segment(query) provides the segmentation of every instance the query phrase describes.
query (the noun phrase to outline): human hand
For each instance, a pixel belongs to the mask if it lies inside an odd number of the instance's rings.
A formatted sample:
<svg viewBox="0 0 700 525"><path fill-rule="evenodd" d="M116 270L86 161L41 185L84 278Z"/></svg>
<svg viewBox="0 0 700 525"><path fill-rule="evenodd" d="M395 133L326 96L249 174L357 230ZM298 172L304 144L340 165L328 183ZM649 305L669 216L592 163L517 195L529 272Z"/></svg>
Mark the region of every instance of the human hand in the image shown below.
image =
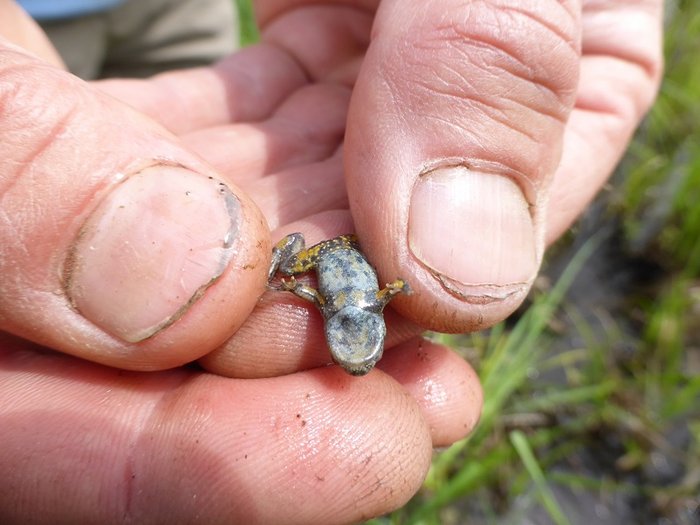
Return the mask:
<svg viewBox="0 0 700 525"><path fill-rule="evenodd" d="M566 229L604 183L624 151L631 134L655 96L661 70L661 2L512 2L490 3L385 1L327 2L269 0L257 2L263 42L287 51L313 81L354 85L345 141L345 175L353 220L365 250L385 281L400 276L408 280L417 294L397 298L392 306L421 326L450 332L481 328L502 319L522 301L537 272L545 246Z"/></svg>
<svg viewBox="0 0 700 525"><path fill-rule="evenodd" d="M422 327L456 331L478 328L501 319L520 303L535 275L545 245L564 230L608 176L639 119L653 99L659 76L661 3L585 4L580 14L575 4L548 9L543 1L532 12L508 10L507 6L434 9L424 6L393 12L401 3L384 3L376 16L344 6L260 1L264 43L229 64L246 82L237 82L210 105L211 114L201 110L201 76L193 76L189 85L178 83L180 105L172 106L170 97L158 96L168 85L168 76L145 91L143 84L106 83L102 87L147 112L177 133L190 135L188 143L221 170L232 160L224 145L196 129L219 122L221 102L228 103L231 120L247 121L263 118L296 88L318 110L312 119L335 123L348 101L342 95L318 105L307 83L354 84L360 71L348 120L345 169L353 215L364 248L385 281L400 274L420 293L396 299L394 307ZM284 225L284 216L273 216L286 205L309 216L334 204L342 207L343 193L336 179L308 188L321 177L297 174L308 179L296 187L313 194L313 199L300 199L291 192L279 207L276 193L263 190L256 200L273 199L265 214L273 228ZM248 166L229 177L242 185L291 165L301 158L266 147L265 166ZM428 84L428 92L416 79L446 78L455 74L445 85L456 93L440 93L439 85ZM294 319L278 331L285 333L307 332L307 325ZM311 157L328 144L314 135ZM366 58L364 54L373 21L376 33ZM432 165L449 165L445 173L436 173ZM286 114L287 122L299 122L299 114ZM455 30L464 31L461 38L452 38ZM583 56L577 54L579 38L582 42ZM550 46L550 53L532 52ZM386 86L394 86L396 93L389 95ZM516 65L509 53L521 59Z"/></svg>
<svg viewBox="0 0 700 525"><path fill-rule="evenodd" d="M427 4L387 2L374 14L361 7L300 2L258 2L263 44L245 50L230 66L247 76L248 84L235 84L233 100L256 89L263 100L280 84L306 98L304 113L285 118L311 137L303 154L308 155L325 145L329 135L318 132L320 121L337 123L348 99L313 94L332 91L332 86L354 86L349 112L344 166L352 218L341 227L323 227L330 216L311 215L324 207L345 207L338 167L293 173L306 181L308 194L285 190L283 208L306 208L310 216L286 228L275 203L266 209L278 181L289 177L277 154L247 174L231 175L245 187L251 181L266 191L252 191L276 231L275 240L292 231L304 231L311 242L347 232L354 224L366 253L378 269L382 282L404 277L418 293L396 298L391 305L419 326L448 331L479 329L502 319L523 300L538 269L544 248L565 230L604 183L625 148L634 129L655 95L660 73L661 3L605 3L581 5L539 2L530 11L486 4L464 8L446 1L443 9ZM238 377L269 376L321 365L329 360L320 335L320 318L292 297L266 297L235 336L201 361L212 371ZM172 108L144 95L144 84L135 81L130 91L120 82L108 82L102 87L117 90L140 109L174 129ZM221 170L233 165L229 149L207 135L195 137L189 143ZM261 104L232 104L233 120L254 120L266 115L250 113ZM260 347L254 358L247 351L252 340ZM448 164L447 172L436 174L431 167ZM231 138L250 142L257 132ZM278 169L283 177L265 177Z"/></svg>
<svg viewBox="0 0 700 525"><path fill-rule="evenodd" d="M428 468L432 447L449 444L469 432L477 420L482 398L476 375L463 361L443 347L414 338L401 344L380 364L382 369L359 381L332 367L256 381L223 378L188 367L148 373L118 371L170 368L197 358L234 332L263 289L270 244L256 208L233 181L238 179L256 199L277 231L304 223L310 237L350 226L343 193L338 148L345 116L343 109L327 134L315 125L330 119L299 119L299 129L291 125L291 115L305 116L322 95L332 100L349 96L347 89L324 88L298 93L277 109L284 90L268 92L270 116L263 125L230 125L231 114L211 110L228 108L229 98L215 96L239 85L231 74L241 56L214 69L175 74L144 84L143 96L160 91L159 101L173 108L191 84L200 87L204 99L168 122L181 139L87 85L6 45L0 51L0 74L7 89L2 91L2 224L0 334L0 484L2 521L103 522L140 521L349 522L388 511L404 503L418 488ZM165 298L157 306L166 311L185 284L197 291L197 283L181 282L193 268L171 251L215 252L231 229L231 207L221 219L218 184L211 199L209 175L225 179L240 204L229 268L172 324L144 320L154 308L138 302ZM253 147L235 148L231 137L261 139L262 158ZM202 153L228 169L215 171L185 148L198 146ZM317 131L320 147L310 151L298 129ZM319 190L312 206L295 198L315 182ZM418 330L403 320L393 337L401 341ZM115 82L103 90L128 98ZM258 176L256 166L264 172L275 164L277 175ZM121 298L120 280L135 281ZM239 92L235 100L247 107L251 101ZM154 209L165 214L163 224L151 216ZM139 339L155 327L157 333L135 343L125 339ZM138 206L125 220L116 213ZM64 352L48 352L30 339ZM203 228L197 225L198 214L208 216ZM246 353L254 356L259 346L254 341ZM103 208L118 197L110 215ZM164 247L153 255L151 241ZM98 229L96 214L108 225ZM116 366L104 368L87 360Z"/></svg>
<svg viewBox="0 0 700 525"><path fill-rule="evenodd" d="M603 119L595 118L600 116L594 111L591 119L593 122L589 124L588 130L590 130L590 135L586 134L586 140L580 141L585 145L593 146L594 144L592 139L596 138L601 129L609 129L611 128L618 133L612 133L614 138L613 143L617 144L612 147L607 143L610 139L606 137L605 142L606 140L604 151L607 155L599 154L591 160L598 163L592 167L591 171L599 174L595 183L592 183L590 178L573 177L566 180L570 183L578 182L580 186L590 190L589 193L592 193L593 189L607 174L610 165L614 162L616 154L619 154L623 147L622 145L626 140L625 136L632 128L634 122L638 117L645 105L651 97L650 93L653 89L655 81L654 62L655 50L652 50L653 52L645 57L649 59L649 66L650 76L643 78L641 82L634 81L633 84L636 84L637 88L644 85L644 81L647 80L646 89L634 89L631 91L635 94L634 98L638 96L637 105L633 107L634 111L630 111L629 114L621 115L628 118L611 118ZM364 205L367 209L364 211L368 211L374 214L378 213L381 207L383 211L379 213L380 217L377 217L381 224L391 224L402 217L405 219L408 212L405 210L402 214L396 215L393 210L403 202L404 207L409 200L408 193L404 190L407 187L405 183L395 186L396 191L390 194L397 196L397 201L389 200L391 201L382 200L381 205L377 204L376 198L377 192L366 190L374 188L378 181L370 180L366 180L364 181L367 185L364 192L360 192L359 197L352 197L353 193L358 194L357 190L353 188L353 184L349 179L349 185L351 193L351 201L356 210L359 205L361 210ZM364 161L369 167L370 171L366 173L375 173L375 169L379 169L383 172L387 172L387 170L396 168L399 173L403 173L406 171L401 167L405 164L405 160L402 156L395 154L395 148L400 147L405 148L407 143L399 144L389 144L389 146L393 146L393 148L386 148L387 144L383 144L383 149L379 150L377 144L372 144L369 140L368 148L365 154ZM504 301L493 306L493 302L486 305L479 305L475 308L469 304L465 307L462 303L459 308L461 309L457 310L460 315L451 318L456 324L450 328L452 328L466 322L467 324L474 325L474 319L479 320L479 315L481 315L485 312L487 316L483 318L485 322L495 319L502 315L510 309L513 304L517 303L518 299L516 295L513 300L508 298ZM382 262L382 258L377 249L372 249L372 246L368 246L369 241L376 245L380 242L381 235L373 234L373 232L381 231L381 228L374 228L361 225L369 219L363 218L358 218L356 213L353 221L358 224L361 238L374 263L378 265L382 274L386 276L386 278L393 278L391 265L394 264L390 261L386 261ZM191 139L193 143L197 141L198 132L186 129L178 129L178 122L172 123L168 121L173 120L177 121L177 117L181 116L179 111L180 107L169 105L169 104L172 99L165 99L168 103L162 104L162 108L160 104L156 104L151 106L150 110L156 113L161 109L165 112L170 112L171 114L167 116L163 114L159 119L173 129L184 134L190 131L193 131ZM328 64L328 75L317 75L317 78L324 78L329 80L336 79L344 79L348 82L352 82L353 75L352 72L352 58L356 58L355 55L350 56L351 60L347 60L347 55L345 55L346 60L341 61L338 68L330 67L336 65L332 63ZM281 318L284 324L277 327L280 334L287 334L288 338L292 334L302 333L310 326L312 326L313 321L309 324L300 323L298 319L292 318L291 320L288 315L286 318ZM430 296L432 294L436 294L438 298L442 297L440 302L436 303L440 308L444 308L445 302L444 292L441 289L443 284L441 284L437 291L429 287L425 291L426 296ZM402 252L394 251L393 242L387 245L392 247L389 251L389 258L399 255L398 260L401 261L400 264L409 264L409 266L417 263L411 263L411 260L406 261L403 257L402 253L405 255L406 251L404 248ZM410 358L412 354L410 351L403 354L398 354L398 352L390 352L382 366L386 367L390 366L395 357L399 355L404 359ZM558 211L572 211L569 218L578 211L575 208L582 205L581 193L575 193L576 194L566 194L575 196L577 207L567 206L565 210L564 207L560 207ZM369 130L381 128L380 124L385 123L384 125L387 130L396 129L396 125L390 125L387 129L386 126L392 123L390 122L386 123L386 114L384 120L380 119L377 119L378 122L374 123L370 122ZM540 212L544 199L543 194L539 193L539 192L543 186L541 184L537 184L534 191L539 198L532 202L540 206ZM210 160L218 154L222 154L220 151L212 152L211 151L207 154L206 144L201 143L201 153ZM346 154L349 158L351 154L358 155L357 151L362 148L355 147L351 141L349 140ZM363 121L358 119L363 116L361 110L357 116L353 116L353 109L351 109L350 120L351 130L354 122L361 122ZM535 181L535 183L541 183L545 179L546 169L541 172L537 170ZM353 161L348 160L347 165L348 178L351 179L355 176L351 174L355 168L353 168ZM649 33L645 33L642 42L652 42L652 48L653 46L654 40L652 31L651 37ZM542 128L546 128L545 124L535 122L535 128L538 132L542 132ZM416 306L414 318L419 319L421 310L419 302L417 308ZM543 151L538 151L536 155L541 155L538 159L542 158L552 160L550 156L545 155ZM575 159L574 151L580 152L586 150L580 147L573 149L570 158ZM557 224L561 227L566 224L566 218L564 215L564 220L560 220L559 222L553 222L552 224ZM400 17L393 17L389 16L384 18L393 21L399 21L404 20ZM376 381L376 377L385 377L378 374L372 374L367 380ZM641 44L640 39L630 39L628 40L624 40L625 43L631 41L635 44ZM194 115L192 127L196 127L199 115ZM389 161L395 161L395 167L393 168L388 168L386 166ZM562 166L566 165L565 161L567 157L566 154L566 141L564 147L564 160L561 165ZM287 78L284 74L279 76L281 77L276 79L277 82L282 81L284 82ZM538 232L542 233L541 223L538 222L535 226ZM360 83L355 95L356 98L362 96L356 93L362 93ZM191 109L186 103L182 109L183 113ZM399 305L400 308L406 308L412 304L409 302L405 302L404 306ZM440 142L436 141L429 146L434 147L440 146ZM392 230L392 232L401 231L406 231L406 226L404 225L403 230L399 228ZM391 46L386 45L384 46L380 46L380 52L382 47L386 50L391 50ZM543 214L534 214L542 221L544 221ZM275 163L274 154L271 159L266 159L270 161L270 165ZM400 237L399 242L403 242L405 243L406 235ZM403 132L399 134L399 139L402 139L407 135ZM515 156L513 151L505 159L510 159ZM290 62L287 57L285 57L281 54L282 61ZM120 93L121 98L130 98L123 92ZM278 17L276 21L281 23L284 19L284 17ZM365 112L364 118L368 121L370 115ZM653 21L655 16L651 12L649 19ZM504 247L512 246L512 243L503 243ZM289 338L295 341L299 339L295 335ZM434 377L438 379L442 377L439 373L436 373ZM464 413L462 412L459 419L467 420L464 417ZM629 97L621 97L621 100L629 101ZM413 286L415 280L410 277L408 277ZM274 85L274 83L262 83L266 86ZM598 121L598 126L591 126L589 125ZM554 188L564 188L564 185L554 186ZM271 52L275 55L275 51L268 48L267 51ZM290 199L290 202L296 202L298 205L298 200ZM238 108L243 114L247 110ZM481 216L477 213L474 218L481 218ZM369 89L367 90L371 95L374 90ZM542 136L549 137L548 133L543 133ZM410 275L404 272L403 271L402 276L408 276ZM293 208L294 204L287 203L287 205ZM264 355L259 361L265 362ZM336 514L339 519L343 519L343 516ZM571 95L569 102L571 103L573 99L573 95ZM233 110L234 114L237 109L234 104ZM268 39L270 36L270 28L268 28ZM483 267L487 270L489 269L488 264ZM142 100L147 100L148 96L144 96ZM282 221L280 221L280 227L284 227ZM418 297L414 297L409 300L414 301ZM436 321L432 317L428 317L429 320ZM348 494L351 496L357 494L352 492ZM391 406L385 402L384 407ZM322 46L318 46L319 49L326 49ZM355 153L351 153L354 146L355 148ZM398 275L400 272L393 272L394 275ZM327 372L326 370L322 370L317 373ZM333 36L341 36L338 32ZM109 86L105 86L105 90L109 90ZM267 96L267 92L263 89L263 93ZM586 116L586 114L582 112L582 118ZM329 373L333 373L331 369L327 369ZM467 429L467 425L463 425L463 429ZM249 118L254 119L254 117L249 114ZM416 124L416 121L411 121L411 124ZM509 144L503 144L504 149ZM597 83L593 82L588 85L594 85ZM419 140L417 145L422 147ZM477 405L479 403L472 403L472 406ZM357 106L353 101L353 108ZM446 297L448 301L451 301L450 297ZM478 315L473 314L476 309ZM301 376L306 376L306 374L297 374ZM383 269L388 267L386 266L389 265L389 270ZM559 125L562 130L564 125ZM391 136L391 133L387 133L387 136ZM374 238L374 240L370 240L370 236ZM376 408L372 415L376 414ZM416 479L415 475L410 479ZM571 160L569 165L574 164ZM464 372L459 375L465 376ZM194 85L191 87L195 88L198 86ZM309 374L313 374L317 372L310 372ZM372 61L365 61L366 64ZM382 113L377 112L381 117ZM357 200L360 204L355 203L357 198ZM455 434L453 432L452 437L454 438ZM385 508L388 508L385 501ZM449 147L454 149L454 145ZM601 153L597 149L596 153ZM332 212L331 216L336 216ZM418 267L419 271L423 267ZM411 315L411 310L407 312ZM418 370L418 368L413 368L413 370ZM395 505L397 500L393 500ZM371 199L375 199L370 202L368 201ZM352 21L348 19L351 25ZM259 87L253 83L256 88ZM622 133L622 131L626 131L627 133ZM368 135L370 138L374 135ZM448 382L443 382L444 384L448 384ZM290 12L290 14L294 14L294 12ZM397 38L395 34L393 38ZM478 129L482 129L480 125ZM364 143L360 144L364 147ZM441 311L437 311L438 315ZM182 321L186 321L186 319L182 319ZM252 366L256 366L254 362ZM374 433L374 437L378 436ZM367 29L370 26L366 25ZM567 134L572 133L567 131ZM444 157L444 154L439 155ZM375 161L377 161L375 166L374 167ZM444 245L449 246L449 243ZM452 389L453 393L456 390ZM268 63L275 63L274 61ZM203 121L207 120L205 117ZM184 126L187 127L189 123ZM293 346L292 351L295 350ZM424 395L423 398L428 397ZM185 398L189 399L186 395ZM388 11L388 7L385 11ZM404 82L406 77L404 76ZM182 97L185 99L188 97ZM633 117L630 119L630 115ZM215 159L213 159L216 165ZM558 180L558 174L556 180ZM368 197L362 197L366 195ZM329 228L326 225L325 228ZM517 238L517 235L513 236ZM359 488L356 485L355 488ZM299 14L298 10L296 13ZM282 167L281 165L277 167ZM630 87L634 88L635 86Z"/></svg>

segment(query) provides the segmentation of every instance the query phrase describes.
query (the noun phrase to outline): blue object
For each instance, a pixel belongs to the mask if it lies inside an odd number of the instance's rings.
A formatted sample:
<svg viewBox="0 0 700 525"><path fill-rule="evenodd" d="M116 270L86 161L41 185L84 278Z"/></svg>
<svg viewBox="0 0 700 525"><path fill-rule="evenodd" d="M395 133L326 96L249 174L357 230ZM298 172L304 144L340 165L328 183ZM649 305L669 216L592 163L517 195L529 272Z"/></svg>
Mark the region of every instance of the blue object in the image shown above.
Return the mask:
<svg viewBox="0 0 700 525"><path fill-rule="evenodd" d="M78 17L108 10L122 4L126 0L18 0L18 2L30 16L36 20L41 21L55 20Z"/></svg>

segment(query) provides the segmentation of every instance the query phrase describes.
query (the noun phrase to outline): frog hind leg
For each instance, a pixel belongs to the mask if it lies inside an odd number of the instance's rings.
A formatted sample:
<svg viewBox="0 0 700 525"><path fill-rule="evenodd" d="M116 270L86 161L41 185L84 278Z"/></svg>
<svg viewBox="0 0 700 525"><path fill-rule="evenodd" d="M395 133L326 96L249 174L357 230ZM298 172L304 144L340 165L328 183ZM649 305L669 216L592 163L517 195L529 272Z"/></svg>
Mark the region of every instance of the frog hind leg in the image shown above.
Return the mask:
<svg viewBox="0 0 700 525"><path fill-rule="evenodd" d="M303 299L313 303L322 311L323 311L324 300L318 290L310 286L301 283L296 280L294 276L289 279L282 279L282 289L293 293Z"/></svg>

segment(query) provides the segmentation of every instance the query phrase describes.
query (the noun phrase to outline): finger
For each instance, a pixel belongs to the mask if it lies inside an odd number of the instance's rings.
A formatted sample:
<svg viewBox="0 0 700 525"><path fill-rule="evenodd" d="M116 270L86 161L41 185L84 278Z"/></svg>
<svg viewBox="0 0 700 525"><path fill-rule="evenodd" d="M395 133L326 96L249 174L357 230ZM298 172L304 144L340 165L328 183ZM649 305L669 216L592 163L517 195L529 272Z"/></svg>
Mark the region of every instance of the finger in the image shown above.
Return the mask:
<svg viewBox="0 0 700 525"><path fill-rule="evenodd" d="M182 138L189 147L200 154L215 168L237 184L244 185L265 175L323 160L334 154L343 140L349 93L346 87L328 85L312 85L295 91L266 121L256 124L238 124L208 128L187 134Z"/></svg>
<svg viewBox="0 0 700 525"><path fill-rule="evenodd" d="M395 347L390 348L378 365L378 368L394 377L417 401L429 426L434 447L447 446L465 437L472 432L478 423L483 403L483 394L477 374L466 361L447 347L419 338L414 338Z"/></svg>
<svg viewBox="0 0 700 525"><path fill-rule="evenodd" d="M19 342L5 339L0 344L0 399L12 401L0 403L0 468L1 514L6 522L109 523L128 521L139 523L195 522L214 523L351 523L384 513L403 505L420 486L431 460L431 439L420 408L397 382L377 370L359 380L333 367L269 380L236 380L182 369L150 374L118 371L56 354L27 351Z"/></svg>
<svg viewBox="0 0 700 525"><path fill-rule="evenodd" d="M0 242L3 248L0 258L0 328L42 344L87 359L124 368L143 369L171 367L190 361L223 343L250 312L265 286L270 250L267 231L259 211L242 192L217 181L218 175L179 145L173 137L151 121L71 76L11 50L2 50L0 60L4 81L0 96L3 109L0 146L3 167L0 173Z"/></svg>
<svg viewBox="0 0 700 525"><path fill-rule="evenodd" d="M567 229L603 185L622 156L636 127L653 102L660 82L662 66L662 2L605 2L603 11L597 6L584 2L583 19L583 53L579 86L575 107L567 124L561 161L553 181L547 215L547 242L553 242Z"/></svg>
<svg viewBox="0 0 700 525"><path fill-rule="evenodd" d="M417 293L396 299L395 308L410 319L441 332L482 328L505 317L523 300L538 269L544 245L543 215L548 183L558 163L565 122L573 105L578 69L578 24L576 3L548 1L524 5L520 2L470 3L448 1L424 3L399 0L383 3L376 17L372 41L354 91L349 112L345 148L347 186L352 214L370 260L375 264L382 279L401 274Z"/></svg>
<svg viewBox="0 0 700 525"><path fill-rule="evenodd" d="M189 131L236 122L254 122L266 118L291 93L307 83L305 73L289 54L273 46L261 44L237 52L212 67L191 69L164 73L147 80L125 79L113 79L100 81L95 83L100 89L138 109L178 135Z"/></svg>
<svg viewBox="0 0 700 525"><path fill-rule="evenodd" d="M266 42L288 53L302 67L311 80L338 83L352 87L356 78L359 65L369 43L373 19L374 4L367 6L367 2L342 2L327 2L334 5L326 5L306 0L284 1L268 0L257 3L256 10L261 28L261 38ZM305 38L298 38L302 33Z"/></svg>
<svg viewBox="0 0 700 525"><path fill-rule="evenodd" d="M268 291L243 325L224 345L200 359L200 364L210 371L225 376L243 378L272 377L329 365L332 361L324 336L323 319L315 306L286 292ZM329 211L289 224L273 233L273 239L278 239L289 233L300 231L304 233L308 245L346 233L352 232L351 220L346 211ZM390 347L416 336L422 329L395 314L389 306L385 310L387 325L386 347ZM316 284L310 279L309 284Z"/></svg>
<svg viewBox="0 0 700 525"><path fill-rule="evenodd" d="M339 152L328 160L283 171L246 184L240 184L260 208L265 216L268 226L273 230L280 227L329 210L347 210L348 206L342 170L342 156Z"/></svg>
<svg viewBox="0 0 700 525"><path fill-rule="evenodd" d="M38 57L58 67L65 69L65 65L60 56L47 37L38 25L14 0L0 2L0 38L4 37L8 41L20 47Z"/></svg>

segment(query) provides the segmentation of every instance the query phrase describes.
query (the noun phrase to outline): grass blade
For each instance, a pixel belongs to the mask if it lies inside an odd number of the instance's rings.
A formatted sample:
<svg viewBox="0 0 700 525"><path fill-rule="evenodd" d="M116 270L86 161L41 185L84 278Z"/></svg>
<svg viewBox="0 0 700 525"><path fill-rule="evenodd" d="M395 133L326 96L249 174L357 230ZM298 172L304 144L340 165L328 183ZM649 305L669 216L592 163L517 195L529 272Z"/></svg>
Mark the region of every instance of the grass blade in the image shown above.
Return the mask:
<svg viewBox="0 0 700 525"><path fill-rule="evenodd" d="M540 500L554 522L558 525L570 525L570 522L558 504L552 492L545 479L543 472L536 459L523 432L519 431L514 431L510 433L510 440L535 485Z"/></svg>

